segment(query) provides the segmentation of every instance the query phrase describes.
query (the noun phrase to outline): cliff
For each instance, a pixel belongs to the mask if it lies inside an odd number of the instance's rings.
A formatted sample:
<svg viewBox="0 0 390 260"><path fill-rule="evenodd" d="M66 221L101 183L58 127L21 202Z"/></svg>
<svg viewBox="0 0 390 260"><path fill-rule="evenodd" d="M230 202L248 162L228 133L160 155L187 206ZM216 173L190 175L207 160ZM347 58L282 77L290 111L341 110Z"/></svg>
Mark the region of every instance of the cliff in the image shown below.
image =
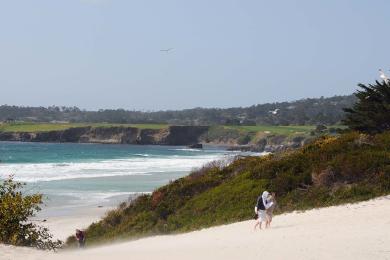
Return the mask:
<svg viewBox="0 0 390 260"><path fill-rule="evenodd" d="M94 125L73 126L61 129L45 129L46 125L20 125L20 127L8 128L0 129L0 141L44 142L55 142L64 143L68 142L77 143L129 144L154 145L186 145L198 148L203 144L229 146L228 150L237 150L259 152L278 152L301 147L318 135L325 134L322 132L315 132L313 135L307 132L300 132L286 133L280 126L279 132L284 131L280 133L267 131L259 129L239 129L222 126L167 126L160 128L147 127L146 128L128 125L120 126L92 126Z"/></svg>
<svg viewBox="0 0 390 260"><path fill-rule="evenodd" d="M34 142L62 142L85 143L125 144L138 144L173 145L190 145L198 142L200 136L208 131L208 126L172 126L162 129L143 129L132 127L88 127L76 127L63 130L42 132L0 132L0 141L11 141Z"/></svg>

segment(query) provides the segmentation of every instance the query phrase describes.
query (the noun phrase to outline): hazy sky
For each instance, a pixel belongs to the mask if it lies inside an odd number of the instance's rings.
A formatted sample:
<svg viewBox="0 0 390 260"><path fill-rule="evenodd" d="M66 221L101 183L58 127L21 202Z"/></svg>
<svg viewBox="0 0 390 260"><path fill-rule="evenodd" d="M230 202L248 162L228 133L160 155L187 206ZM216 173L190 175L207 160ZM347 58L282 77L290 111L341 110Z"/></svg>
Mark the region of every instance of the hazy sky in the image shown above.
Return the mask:
<svg viewBox="0 0 390 260"><path fill-rule="evenodd" d="M390 69L390 0L328 0L286 1L236 0L163 0L62 0L0 0L0 104L45 106L52 105L76 106L88 109L106 108L147 109L177 109L197 107L220 107L243 106L267 102L294 100L301 98L349 94L355 91L357 82L370 83L378 79L378 68ZM168 53L159 51L166 48L175 48Z"/></svg>

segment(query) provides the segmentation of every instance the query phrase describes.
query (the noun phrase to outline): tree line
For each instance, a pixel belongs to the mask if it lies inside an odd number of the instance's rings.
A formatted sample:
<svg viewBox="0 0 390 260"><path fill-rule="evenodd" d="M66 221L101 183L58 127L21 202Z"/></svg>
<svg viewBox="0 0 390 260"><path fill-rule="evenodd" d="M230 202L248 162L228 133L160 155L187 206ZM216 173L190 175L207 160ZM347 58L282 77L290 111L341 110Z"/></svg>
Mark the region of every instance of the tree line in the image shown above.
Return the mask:
<svg viewBox="0 0 390 260"><path fill-rule="evenodd" d="M348 96L340 96L302 99L296 101L260 104L247 107L221 108L194 108L190 109L146 112L140 111L132 111L121 109L101 109L97 111L89 111L74 107L62 107L58 106L42 107L14 106L6 105L0 106L0 121L7 121L50 122L54 121L102 123L161 123L177 125L262 125L290 125L337 124L344 118L345 112L343 109L352 107L356 100L356 96L350 95Z"/></svg>

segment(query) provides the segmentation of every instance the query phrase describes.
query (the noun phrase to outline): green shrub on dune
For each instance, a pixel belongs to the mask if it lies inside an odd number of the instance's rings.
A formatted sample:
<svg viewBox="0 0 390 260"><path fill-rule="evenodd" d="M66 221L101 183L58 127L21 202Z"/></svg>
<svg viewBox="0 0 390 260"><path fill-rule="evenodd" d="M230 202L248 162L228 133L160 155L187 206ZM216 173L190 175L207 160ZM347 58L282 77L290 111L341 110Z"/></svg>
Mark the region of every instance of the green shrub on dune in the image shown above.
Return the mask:
<svg viewBox="0 0 390 260"><path fill-rule="evenodd" d="M54 240L52 235L49 232L48 228L37 225L30 220L37 212L41 210L40 206L42 203L42 194L23 194L22 191L24 184L19 182L14 181L12 175L10 177L4 180L0 181L0 243L21 246L27 246L45 250L56 250L62 246L62 242L59 240Z"/></svg>
<svg viewBox="0 0 390 260"><path fill-rule="evenodd" d="M257 196L264 190L276 191L279 204L278 213L307 209L363 200L390 193L390 132L370 136L353 132L336 137L322 137L298 150L262 157L254 157L238 158L226 166L216 163L203 168L156 190L150 195L143 195L128 205L123 203L119 208L108 213L105 218L89 227L86 231L90 245L114 240L143 237L149 235L174 233L250 219ZM72 245L73 239L69 238L67 244Z"/></svg>

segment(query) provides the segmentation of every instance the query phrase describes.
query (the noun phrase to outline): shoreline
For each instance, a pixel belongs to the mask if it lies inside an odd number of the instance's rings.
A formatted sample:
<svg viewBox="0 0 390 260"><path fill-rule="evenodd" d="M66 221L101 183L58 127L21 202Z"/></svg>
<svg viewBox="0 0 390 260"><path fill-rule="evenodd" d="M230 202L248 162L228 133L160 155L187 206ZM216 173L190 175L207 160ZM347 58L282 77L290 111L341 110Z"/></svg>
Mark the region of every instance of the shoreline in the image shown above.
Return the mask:
<svg viewBox="0 0 390 260"><path fill-rule="evenodd" d="M39 214L33 219L37 219L40 226L41 225L47 227L55 239L59 239L65 242L66 239L74 233L75 229L86 229L89 225L102 219L108 211L113 209L116 207L101 207L103 208L95 207L87 207L79 210L70 215L54 216L48 216L44 218L46 222L42 222Z"/></svg>
<svg viewBox="0 0 390 260"><path fill-rule="evenodd" d="M349 259L353 260L362 259L390 259L390 253L388 246L390 239L390 222L387 215L390 210L390 195L385 196L362 202L309 210L304 212L294 212L275 216L271 229L253 232L253 220L218 226L182 234L149 237L137 240L106 245L85 250L61 251L57 253L45 252L32 249L0 245L0 259L10 260L83 259L130 259L163 259L177 260L182 259L257 259L261 258L278 259ZM73 220L80 222L80 217ZM50 224L61 223L54 221Z"/></svg>
<svg viewBox="0 0 390 260"><path fill-rule="evenodd" d="M209 150L222 150L226 152L252 152L250 151L245 151L240 148L247 146L245 145L234 144L228 143L214 143L198 142L204 147L200 148L191 148L190 145L161 144L151 144L129 143L118 143L96 142L71 142L49 141L42 141L20 140L0 140L0 144L3 143L8 143L13 144L11 143L19 144L17 143L36 144L62 144L66 145L67 144L94 145L111 146L109 145L120 146L128 146L151 147L163 147L176 148L174 147L185 149L196 151ZM0 160L0 164L5 162ZM256 151L252 153L257 153Z"/></svg>

